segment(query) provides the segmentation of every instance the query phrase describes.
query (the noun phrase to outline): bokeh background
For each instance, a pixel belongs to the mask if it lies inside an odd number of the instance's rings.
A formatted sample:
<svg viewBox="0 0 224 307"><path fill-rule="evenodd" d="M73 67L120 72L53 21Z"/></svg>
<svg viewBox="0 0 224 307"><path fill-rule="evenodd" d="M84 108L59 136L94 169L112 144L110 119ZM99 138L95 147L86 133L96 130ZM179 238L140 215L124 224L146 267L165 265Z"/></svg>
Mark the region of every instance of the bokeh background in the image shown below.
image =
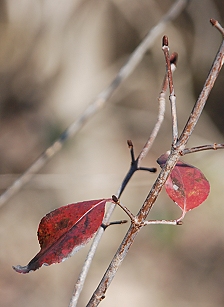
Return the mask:
<svg viewBox="0 0 224 307"><path fill-rule="evenodd" d="M2 193L19 174L23 173L35 160L59 135L63 130L77 118L99 92L107 86L151 27L155 25L174 2L170 0L111 0L107 1L99 0L29 1L1 0L0 6L0 188ZM161 50L161 35L133 73L116 92L104 108L94 116L74 138L68 141L61 151L18 193L0 208L0 307L18 307L37 306L59 307L68 306L75 283L88 250L88 246L63 263L46 267L26 275L20 275L12 270L12 265L26 265L39 250L36 234L39 221L48 212L67 203L110 196L116 192L130 164L130 159L126 140L131 139L135 146L135 153L139 152L155 124L157 113L157 101L165 70L163 54ZM159 307L188 306L224 306L224 257L223 154L221 150L188 155L183 160L200 168L211 183L211 192L208 199L202 206L187 214L182 227L164 226L146 226L139 235L111 285L101 306L105 307L124 306L155 306ZM174 21L168 25L164 34L169 35L170 49L179 53L178 67L174 77L178 113L179 129L183 128L209 70L221 40L220 33L210 25L209 18L216 18L224 25L224 2L219 0L192 0L185 11ZM224 127L223 120L224 74L222 70L219 78L210 96L203 114L188 145L190 146L223 142ZM101 278L113 255L127 230L128 225L112 226L107 230L99 247L78 306L85 306ZM157 175L138 172L125 190L121 201L135 213L138 211ZM170 109L167 101L166 118L153 148L144 162L145 166L156 167L156 159L170 148L171 136ZM150 214L150 218L178 218L181 213L163 191ZM113 220L126 218L121 210L117 209L113 216Z"/></svg>

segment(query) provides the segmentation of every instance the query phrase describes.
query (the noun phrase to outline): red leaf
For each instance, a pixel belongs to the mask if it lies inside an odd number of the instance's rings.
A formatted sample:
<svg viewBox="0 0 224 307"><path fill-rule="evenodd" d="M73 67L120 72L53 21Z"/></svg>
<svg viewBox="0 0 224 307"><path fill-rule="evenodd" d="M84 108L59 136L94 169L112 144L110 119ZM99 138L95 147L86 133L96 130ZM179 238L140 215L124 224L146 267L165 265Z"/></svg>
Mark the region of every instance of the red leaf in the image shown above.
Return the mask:
<svg viewBox="0 0 224 307"><path fill-rule="evenodd" d="M13 268L20 273L27 273L32 270L34 271L44 265L50 265L54 263L60 263L76 252L87 243L91 239L102 223L103 217L104 217L105 205L109 199L101 199L99 200L93 200L70 204L54 210L46 215L40 222L38 230L38 240L41 248L39 252L28 264L29 265L23 267L19 265Z"/></svg>
<svg viewBox="0 0 224 307"><path fill-rule="evenodd" d="M165 184L165 188L168 195L178 206L182 209L183 213L181 218L183 218L186 212L191 210L198 206L205 201L209 194L210 190L210 186L208 181L200 170L192 165L186 164L179 160L176 165L172 171ZM160 166L163 167L167 159L167 154L163 154L157 161Z"/></svg>

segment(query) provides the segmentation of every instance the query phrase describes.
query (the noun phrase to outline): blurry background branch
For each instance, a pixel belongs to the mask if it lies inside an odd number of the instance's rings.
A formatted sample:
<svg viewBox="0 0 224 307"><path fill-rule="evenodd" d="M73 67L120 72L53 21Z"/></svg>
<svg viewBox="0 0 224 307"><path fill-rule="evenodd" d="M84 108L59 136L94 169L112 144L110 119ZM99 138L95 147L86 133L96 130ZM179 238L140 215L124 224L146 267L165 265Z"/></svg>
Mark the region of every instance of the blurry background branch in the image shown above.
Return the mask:
<svg viewBox="0 0 224 307"><path fill-rule="evenodd" d="M153 44L155 40L164 29L168 22L169 22L179 15L185 7L188 1L186 0L177 0L168 12L156 26L150 30L148 34L144 40L140 43L132 54L127 62L120 70L114 79L109 86L104 89L77 119L73 122L47 150L42 153L40 157L11 185L0 197L0 207L26 183L32 178L33 174L37 173L49 159L59 151L63 145L65 141L75 135L90 118L100 109L101 109L111 96L119 85L129 76L142 59L144 55Z"/></svg>

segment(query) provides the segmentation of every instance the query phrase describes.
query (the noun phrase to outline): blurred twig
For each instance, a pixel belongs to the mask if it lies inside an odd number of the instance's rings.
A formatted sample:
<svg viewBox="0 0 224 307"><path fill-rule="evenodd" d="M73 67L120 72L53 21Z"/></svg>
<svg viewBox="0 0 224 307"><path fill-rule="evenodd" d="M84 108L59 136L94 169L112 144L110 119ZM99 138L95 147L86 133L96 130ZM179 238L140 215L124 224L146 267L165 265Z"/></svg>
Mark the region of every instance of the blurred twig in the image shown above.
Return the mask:
<svg viewBox="0 0 224 307"><path fill-rule="evenodd" d="M0 197L0 207L4 204L24 186L46 163L48 161L63 147L65 141L73 137L94 114L101 109L111 96L117 88L133 71L139 63L147 51L153 44L156 38L165 28L168 22L176 18L184 8L189 0L177 0L168 12L155 27L151 29L147 36L145 38L133 52L130 57L126 64L122 67L110 85L106 88L92 101L84 112L71 124L49 148L41 154L39 158L17 179L14 182Z"/></svg>

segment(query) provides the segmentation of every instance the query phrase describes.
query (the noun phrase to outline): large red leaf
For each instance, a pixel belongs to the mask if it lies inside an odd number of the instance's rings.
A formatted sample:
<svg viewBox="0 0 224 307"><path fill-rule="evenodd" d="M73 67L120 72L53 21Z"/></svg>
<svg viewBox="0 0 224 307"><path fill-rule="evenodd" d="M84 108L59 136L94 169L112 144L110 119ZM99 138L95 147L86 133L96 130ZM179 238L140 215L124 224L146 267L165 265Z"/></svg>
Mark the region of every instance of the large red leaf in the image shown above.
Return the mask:
<svg viewBox="0 0 224 307"><path fill-rule="evenodd" d="M210 190L210 186L208 181L203 174L199 169L191 165L185 163L179 160L176 165L172 171L165 184L165 188L168 195L183 211L182 217L184 217L185 213L198 206L205 201L209 194ZM167 154L163 154L157 161L162 168L167 160Z"/></svg>
<svg viewBox="0 0 224 307"><path fill-rule="evenodd" d="M46 215L40 222L38 230L38 238L41 249L37 255L29 262L27 266L20 266L20 265L13 267L17 272L25 274L32 270L34 271L44 265L49 265L61 262L76 252L87 243L91 239L102 223L104 215L106 202L110 199L101 199L99 200L93 200L70 204L54 210Z"/></svg>

